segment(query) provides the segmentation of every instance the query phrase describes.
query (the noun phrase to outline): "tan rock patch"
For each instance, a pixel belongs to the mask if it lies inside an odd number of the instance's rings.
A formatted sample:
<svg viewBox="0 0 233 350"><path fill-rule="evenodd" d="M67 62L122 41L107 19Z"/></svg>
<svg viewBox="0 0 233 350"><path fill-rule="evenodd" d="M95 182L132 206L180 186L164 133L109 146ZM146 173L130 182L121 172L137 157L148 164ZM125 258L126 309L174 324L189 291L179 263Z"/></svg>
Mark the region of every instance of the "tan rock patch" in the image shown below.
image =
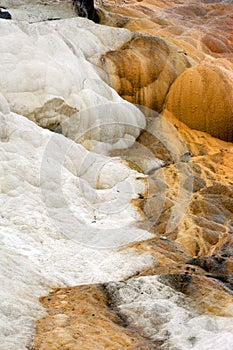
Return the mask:
<svg viewBox="0 0 233 350"><path fill-rule="evenodd" d="M139 336L137 332L132 329L128 328L122 316L116 314L107 303L108 302L105 294L100 285L88 285L69 288L57 288L47 296L40 298L40 301L47 311L49 315L37 321L36 328L36 335L33 343L31 347L32 350L62 350L67 349L78 350L107 349L111 350L126 349L149 349L146 340Z"/></svg>
<svg viewBox="0 0 233 350"><path fill-rule="evenodd" d="M185 71L176 81L173 85L167 97L166 108L174 114L179 119L192 128L207 132L214 136L227 141L233 141L233 74L218 66L204 63Z"/></svg>

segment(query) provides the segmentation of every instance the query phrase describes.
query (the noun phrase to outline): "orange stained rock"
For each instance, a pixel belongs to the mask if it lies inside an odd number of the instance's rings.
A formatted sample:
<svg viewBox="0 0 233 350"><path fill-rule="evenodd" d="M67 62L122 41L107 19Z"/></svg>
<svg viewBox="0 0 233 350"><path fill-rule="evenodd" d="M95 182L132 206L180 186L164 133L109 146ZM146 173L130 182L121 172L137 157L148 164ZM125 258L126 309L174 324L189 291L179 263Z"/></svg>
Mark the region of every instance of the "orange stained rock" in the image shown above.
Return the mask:
<svg viewBox="0 0 233 350"><path fill-rule="evenodd" d="M178 1L143 1L139 2L135 0L123 2L118 1L113 5L113 1L105 0L102 9L106 13L102 20L103 23L127 28L134 32L138 32L147 36L139 38L143 44L143 50L136 43L138 39L134 39L123 47L116 51L108 53L104 56L105 62L102 66L109 76L108 83L124 98L131 102L141 104L160 112L164 107L164 102L166 98L165 108L172 112L178 118L192 128L210 133L213 136L232 142L233 136L233 3L211 3L198 0L194 2ZM152 37L151 41L155 42L152 51L148 35Z"/></svg>
<svg viewBox="0 0 233 350"><path fill-rule="evenodd" d="M194 257L227 256L219 268L210 272L227 278L233 274L233 259L231 254L233 245L233 144L227 141L232 141L233 123L233 89L232 78L233 66L232 47L233 41L232 4L177 1L136 1L116 2L104 0L102 23L124 27L141 33L146 36L134 34L133 39L114 52L109 52L102 56L100 65L107 74L107 82L122 96L129 101L142 104L162 112L163 116L173 124L186 144L191 156L190 161L193 172L193 193L185 214L177 228L164 239L166 225L178 193L178 176L177 167L173 164L169 152L146 131L139 136L138 142L144 145L160 159L165 160L166 166L161 170L155 171L151 176L159 176L159 172L163 172L163 181L157 182L140 198L132 201L142 214L142 221L152 217L153 225L149 220L145 223L155 237L147 241L131 244L140 252L149 251L156 259L157 265L138 272L134 275L144 275L185 273L188 261ZM122 320L107 305L107 299L100 287L95 285L58 289L41 299L49 315L38 321L33 349L37 350L70 349L149 349L151 345L128 327L122 327ZM199 266L195 266L191 283L185 291L192 301L191 306L203 313L221 316L232 316L232 293L225 284L213 277L207 277L208 272ZM210 134L226 141L214 138Z"/></svg>
<svg viewBox="0 0 233 350"><path fill-rule="evenodd" d="M42 305L46 308L48 315L37 321L36 328L36 333L33 344L31 346L31 350L80 350L107 349L111 350L128 349L148 349L146 340L140 336L136 331L126 327L125 320L115 313L107 303L108 301L104 292L99 285L87 285L77 287L57 288L47 296L40 298Z"/></svg>
<svg viewBox="0 0 233 350"><path fill-rule="evenodd" d="M203 63L185 71L174 83L167 97L165 108L173 113L176 118L180 120L193 129L196 129L207 132L216 137L228 141L233 141L233 71L230 71L218 65L207 63Z"/></svg>
<svg viewBox="0 0 233 350"><path fill-rule="evenodd" d="M161 112L165 98L172 84L175 80L186 68L192 66L186 56L176 50L166 42L158 37L142 36L135 35L130 41L117 50L108 52L100 58L100 67L108 74L107 82L124 98L130 102L148 107Z"/></svg>
<svg viewBox="0 0 233 350"><path fill-rule="evenodd" d="M161 122L165 118L171 122L175 127L180 137L185 143L190 153L190 158L189 163L192 170L193 181L191 194L189 203L184 203L184 216L175 230L168 235L168 239L175 242L190 256L210 256L220 249L228 240L232 229L233 209L233 145L212 137L208 134L190 129L165 109ZM164 149L164 145L157 141L155 136L144 131L137 140L151 150L149 151L165 161L165 166L160 169L154 171L147 179L147 183L148 189L144 197L134 200L134 204L138 206L145 216L140 223L140 227L144 228L155 234L154 244L151 251L155 256L160 268L170 258L171 266L176 259L175 256L169 258L165 249L163 251L159 250L157 246L160 236L166 235L166 226L171 214L171 211L176 202L178 195L180 183L180 175L178 169ZM146 249L146 242L137 244L137 247L143 250ZM176 148L177 137L174 137L173 144ZM137 157L140 158L139 152Z"/></svg>
<svg viewBox="0 0 233 350"><path fill-rule="evenodd" d="M156 1L144 0L139 2L135 0L123 2L121 1L104 0L102 9L109 14L103 18L103 23L118 26L122 26L131 30L145 34L163 38L185 50L194 57L202 59L207 55L215 57L223 57L232 58L233 50L232 41L233 43L233 20L232 16L233 10L233 5L230 3L211 3L198 0L194 2L180 1Z"/></svg>

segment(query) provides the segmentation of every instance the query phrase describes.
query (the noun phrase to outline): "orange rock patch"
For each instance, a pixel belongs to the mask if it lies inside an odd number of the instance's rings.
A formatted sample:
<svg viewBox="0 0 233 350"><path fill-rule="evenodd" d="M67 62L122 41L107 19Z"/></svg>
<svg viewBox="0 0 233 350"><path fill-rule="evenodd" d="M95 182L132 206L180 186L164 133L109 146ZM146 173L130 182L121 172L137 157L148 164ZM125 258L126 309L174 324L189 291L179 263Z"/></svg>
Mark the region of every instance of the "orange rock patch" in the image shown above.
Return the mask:
<svg viewBox="0 0 233 350"><path fill-rule="evenodd" d="M31 350L88 350L99 350L106 349L113 350L126 349L145 350L150 348L147 345L147 341L143 338L134 330L126 327L125 321L118 313L118 315L107 305L108 301L104 292L99 285L90 285L68 288L57 288L47 296L40 298L40 301L47 311L49 315L37 321L36 328L36 335L31 346Z"/></svg>

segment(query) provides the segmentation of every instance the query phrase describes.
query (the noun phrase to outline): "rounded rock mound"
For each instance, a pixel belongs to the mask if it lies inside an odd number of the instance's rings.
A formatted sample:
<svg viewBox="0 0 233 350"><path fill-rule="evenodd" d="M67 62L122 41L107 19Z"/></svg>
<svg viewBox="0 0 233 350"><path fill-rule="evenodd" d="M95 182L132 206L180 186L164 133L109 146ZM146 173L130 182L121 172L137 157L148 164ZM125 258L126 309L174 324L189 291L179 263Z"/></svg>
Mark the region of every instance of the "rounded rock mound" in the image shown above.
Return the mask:
<svg viewBox="0 0 233 350"><path fill-rule="evenodd" d="M172 86L166 100L165 108L171 112L175 117L183 122L190 127L202 131L207 132L213 136L226 141L233 142L233 76L232 72L224 67L210 63L201 63L201 64L186 70L177 79Z"/></svg>

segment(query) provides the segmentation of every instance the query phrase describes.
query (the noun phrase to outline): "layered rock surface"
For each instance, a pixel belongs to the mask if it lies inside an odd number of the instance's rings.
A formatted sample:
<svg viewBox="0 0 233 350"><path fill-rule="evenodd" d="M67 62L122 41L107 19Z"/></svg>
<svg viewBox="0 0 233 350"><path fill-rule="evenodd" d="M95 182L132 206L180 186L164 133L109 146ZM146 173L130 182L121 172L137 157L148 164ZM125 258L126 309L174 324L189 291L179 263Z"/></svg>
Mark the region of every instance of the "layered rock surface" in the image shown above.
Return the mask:
<svg viewBox="0 0 233 350"><path fill-rule="evenodd" d="M206 131L216 137L227 140L232 141L233 106L233 92L232 88L233 84L233 73L223 67L216 65L213 63L201 63L181 75L173 85L168 95L165 108L172 112L174 116L181 120L192 128Z"/></svg>
<svg viewBox="0 0 233 350"><path fill-rule="evenodd" d="M185 56L181 54L171 45L165 41L157 37L141 36L135 34L133 38L124 45L118 50L108 52L101 57L101 67L107 74L106 81L124 98L133 103L145 106L153 109L159 112L162 110L166 96L171 86L176 79L186 68L191 66L190 60Z"/></svg>
<svg viewBox="0 0 233 350"><path fill-rule="evenodd" d="M232 240L233 214L233 146L206 133L191 129L183 123L228 141L232 139L232 56L230 4L149 2L103 3L99 9L101 21L109 25L125 27L131 30L99 26L85 19L69 18L76 15L69 2L42 1L28 2L5 1L3 5L12 13L13 22L1 20L2 42L0 60L4 76L0 83L1 137L1 278L4 282L1 292L1 348L5 350L40 349L154 349L232 350L233 288L232 272L233 266ZM128 102L139 103L154 109L137 108ZM65 20L47 21L52 15L53 19L63 16ZM36 332L32 340L33 326L36 322ZM45 308L39 306L38 297Z"/></svg>
<svg viewBox="0 0 233 350"><path fill-rule="evenodd" d="M131 36L130 32L99 26L95 34L93 22L83 19L71 19L64 22L56 21L36 23L29 25L24 22L16 22L2 21L1 34L7 41L7 51L3 40L1 46L1 65L5 75L0 85L1 91L7 100L12 111L25 116L39 125L52 130L63 129L63 134L80 142L86 139L94 139L98 141L113 144L124 140L132 143L144 126L144 118L135 107L122 100L113 90L102 81L96 72L94 66L89 62L89 58L112 49L128 40ZM106 137L102 131L101 140L99 140L100 124L106 124ZM126 112L128 120L124 120ZM107 109L109 113L102 113ZM88 132L92 134L91 138Z"/></svg>
<svg viewBox="0 0 233 350"><path fill-rule="evenodd" d="M101 80L88 58L101 50L106 51L127 40L131 33L124 30L99 27L84 19L31 23L22 21L19 9L18 18L12 21L1 21L1 34L8 46L1 41L1 61L2 71L0 108L1 112L1 240L2 244L1 265L1 278L3 282L1 290L1 348L6 349L24 349L29 346L34 319L43 313L36 298L47 292L55 285L72 285L113 280L114 270L118 278L122 278L151 263L151 257L147 254L138 257L133 250L120 253L115 250L124 244L150 236L148 232L135 228L134 224L140 217L130 200L145 191L144 175L130 168L124 160L112 158L87 151L80 143L99 153L106 153L108 149L118 149L132 144L146 123L143 114L132 105L122 99ZM125 264L129 267L128 273Z"/></svg>
<svg viewBox="0 0 233 350"><path fill-rule="evenodd" d="M152 74L148 71L147 80L152 79L153 83L146 90L143 81L140 88L136 83L131 91L136 89L133 101L137 101L151 107L154 100L153 106L157 111L161 111L161 104L155 104L158 100L162 101L163 108L168 108L179 119L192 128L207 132L214 136L227 141L233 141L232 123L233 118L232 91L233 52L232 31L233 23L232 16L233 6L231 2L215 3L200 1L191 2L187 1L171 2L164 2L156 1L152 3L147 0L143 1L117 2L113 5L112 1L105 1L102 10L102 23L115 26L120 26L153 37L158 37L165 40L176 47L178 51L173 59L167 56L167 60L161 59L156 50L161 50L159 44L154 52L158 59L154 58L154 73L160 64L163 68L166 61L166 67L170 66L176 76L181 72L184 62L196 66L185 71L171 88L167 102L164 103L164 92L168 92L164 88L171 77L171 69L163 69L161 75ZM127 51L120 60L120 71L127 70L126 78L137 71L140 77L143 70L143 75L147 75L147 69L141 69L144 61L143 57L133 60L133 66L127 58ZM110 83L121 94L117 74L111 68ZM124 47L113 54L117 57L122 54ZM144 51L152 58L149 45ZM106 70L109 74L109 65Z"/></svg>
<svg viewBox="0 0 233 350"><path fill-rule="evenodd" d="M85 283L102 282L116 278L121 278L152 262L151 257L146 253L138 257L132 250L117 252L116 248L133 240L139 240L149 235L146 231L138 230L133 226L139 216L129 201L145 188L144 184L138 177L142 175L130 169L122 161L90 153L82 146L60 135L41 128L24 117L11 112L2 98L1 112L1 259L1 336L3 349L25 349L29 344L34 319L43 313L36 300L40 295L48 292L54 285L73 285ZM130 191L125 190L130 187Z"/></svg>
<svg viewBox="0 0 233 350"><path fill-rule="evenodd" d="M191 300L164 283L166 279L160 279L156 276L131 279L125 282L113 282L102 285L83 286L72 288L65 288L56 289L47 296L41 299L42 304L46 307L49 315L37 323L38 335L35 339L34 347L42 349L68 347L74 349L103 349L117 349L121 348L136 349L162 349L165 344L171 349L179 348L184 349L208 349L214 339L216 345L224 343L223 337L227 337L225 348L230 349L232 342L232 325L229 318L201 315L193 309ZM141 330L137 333L132 326ZM42 332L44 337L39 337Z"/></svg>

